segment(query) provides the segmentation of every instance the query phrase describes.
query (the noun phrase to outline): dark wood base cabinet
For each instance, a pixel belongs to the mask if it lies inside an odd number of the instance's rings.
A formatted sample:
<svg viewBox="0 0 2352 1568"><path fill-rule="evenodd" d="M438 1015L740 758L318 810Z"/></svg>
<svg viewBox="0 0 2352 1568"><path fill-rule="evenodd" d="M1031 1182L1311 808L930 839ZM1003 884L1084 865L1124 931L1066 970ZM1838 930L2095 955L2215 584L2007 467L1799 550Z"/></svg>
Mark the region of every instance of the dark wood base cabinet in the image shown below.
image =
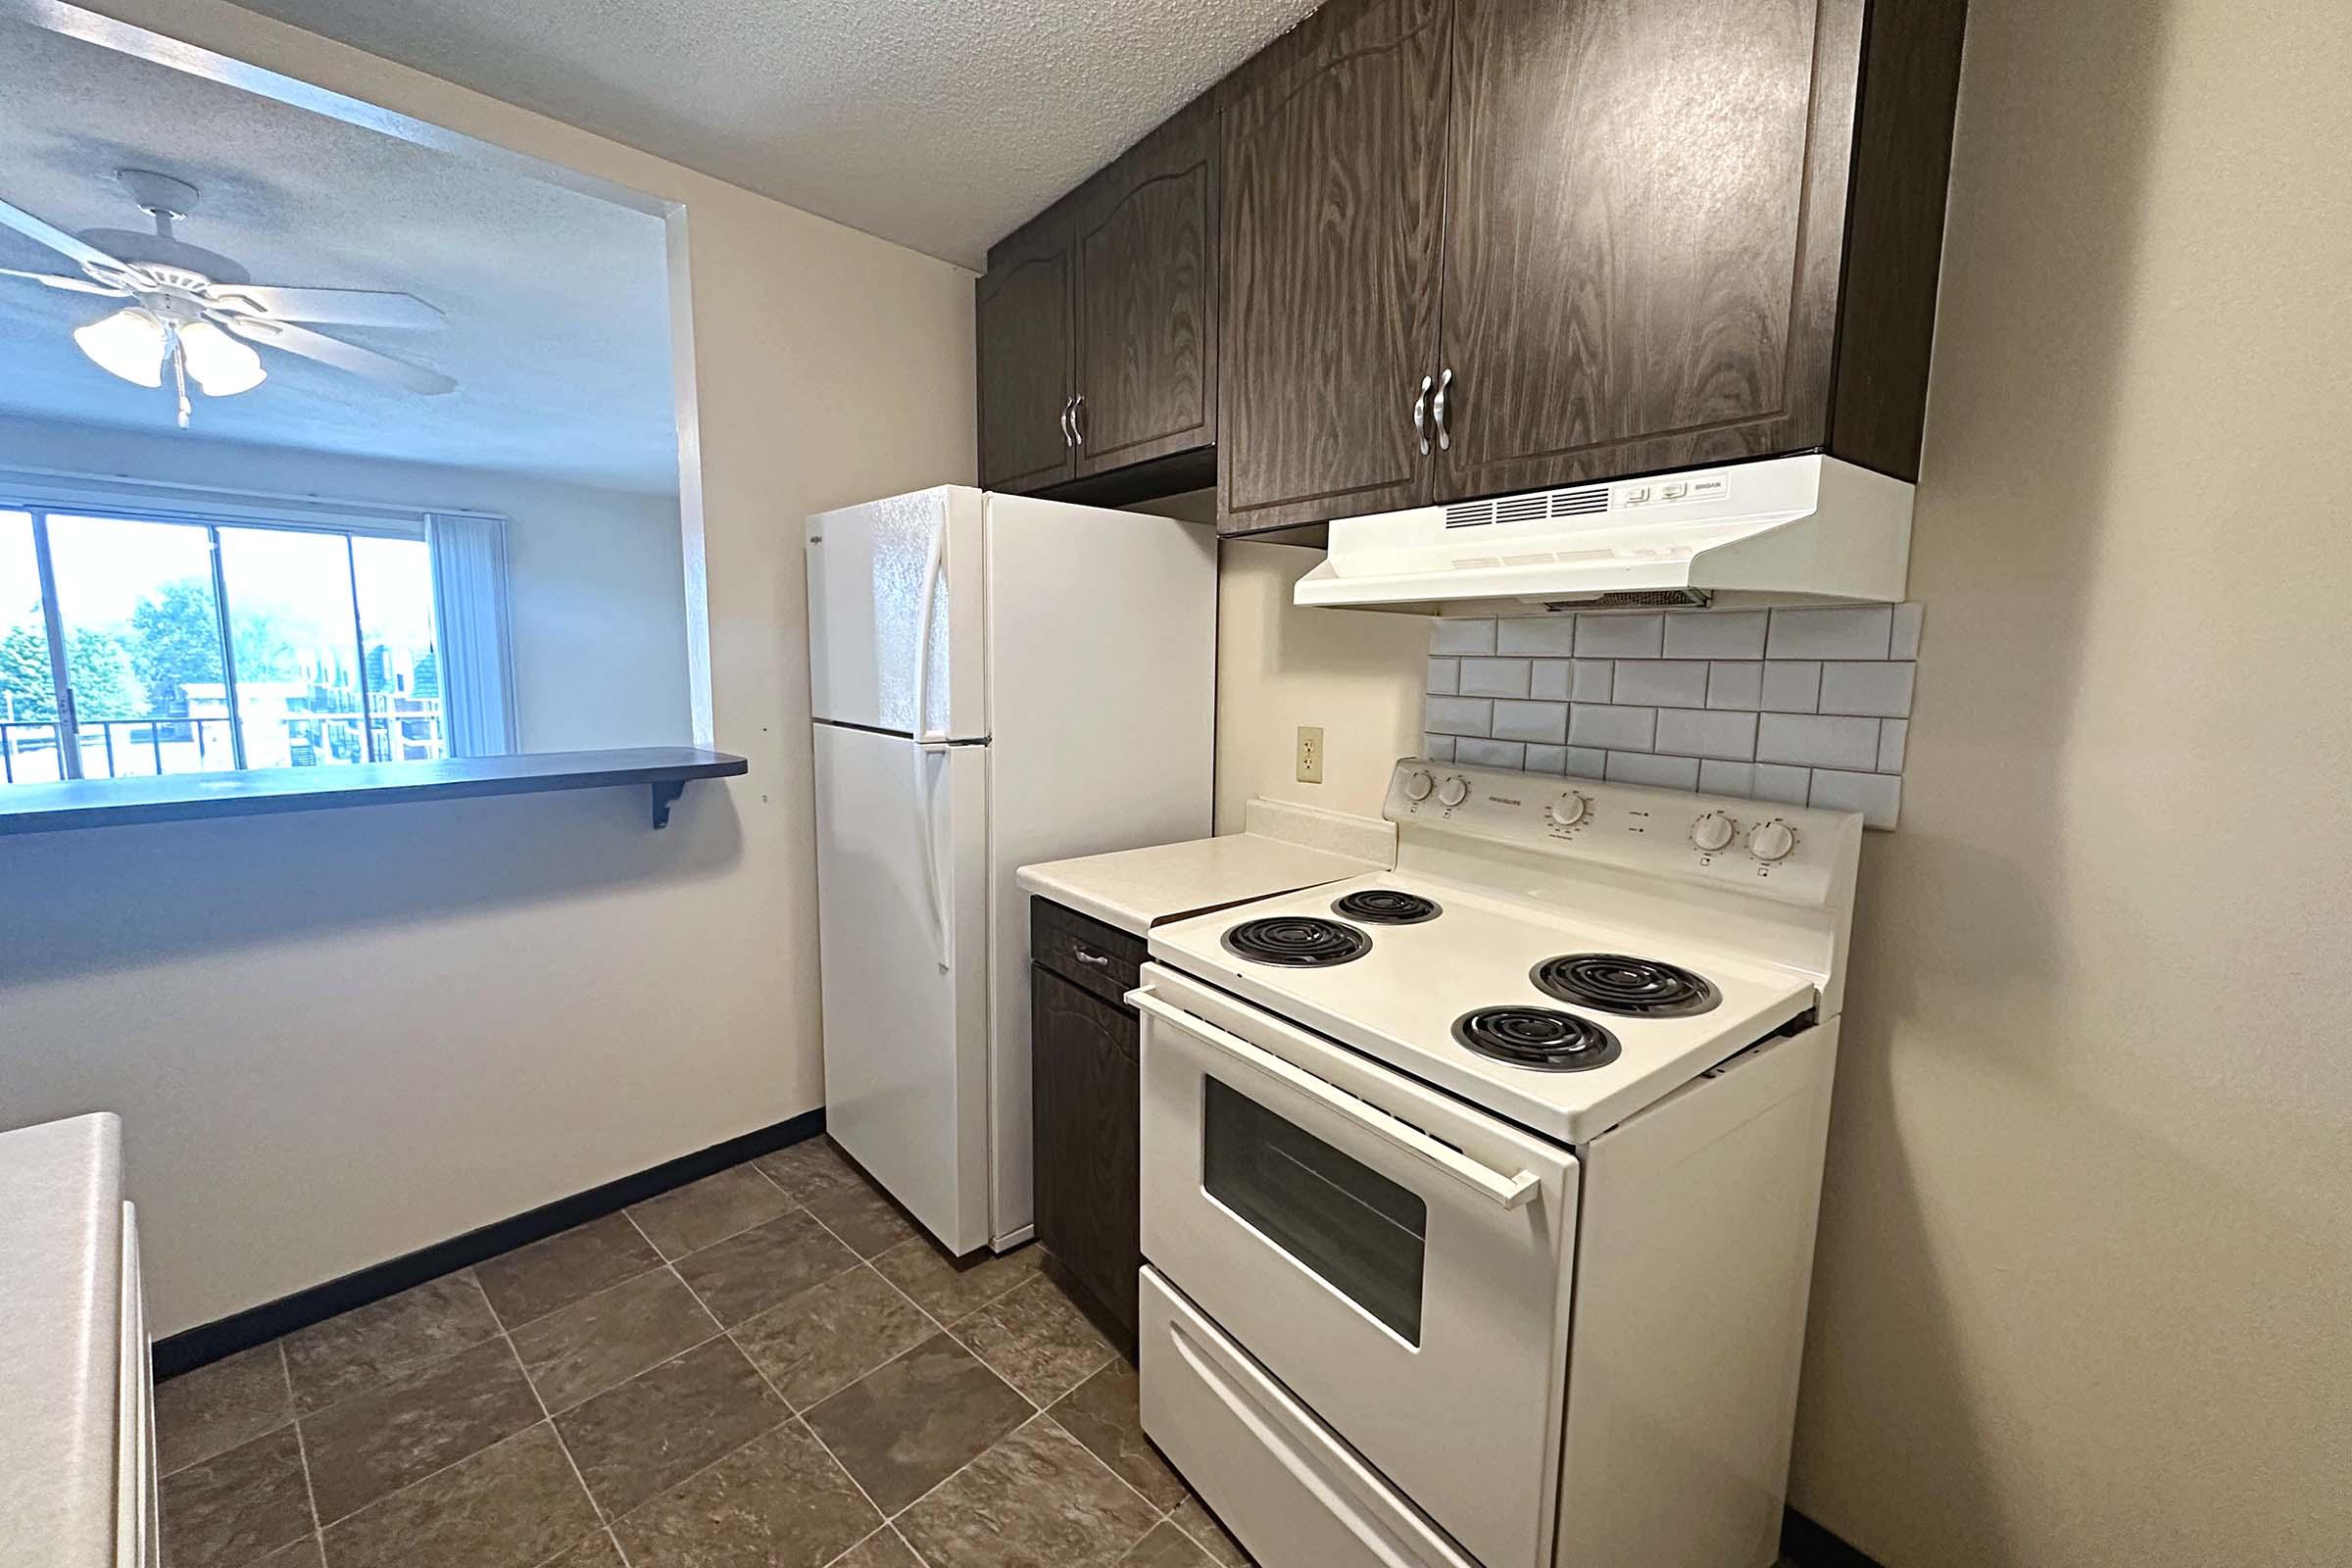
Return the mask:
<svg viewBox="0 0 2352 1568"><path fill-rule="evenodd" d="M1141 1265L1139 1147L1140 1090L1138 1015L1118 1000L1133 984L1144 954L1141 940L1041 899L1032 902L1032 1082L1037 1239L1053 1255L1065 1278L1085 1292L1133 1351L1138 1319L1138 1278Z"/></svg>

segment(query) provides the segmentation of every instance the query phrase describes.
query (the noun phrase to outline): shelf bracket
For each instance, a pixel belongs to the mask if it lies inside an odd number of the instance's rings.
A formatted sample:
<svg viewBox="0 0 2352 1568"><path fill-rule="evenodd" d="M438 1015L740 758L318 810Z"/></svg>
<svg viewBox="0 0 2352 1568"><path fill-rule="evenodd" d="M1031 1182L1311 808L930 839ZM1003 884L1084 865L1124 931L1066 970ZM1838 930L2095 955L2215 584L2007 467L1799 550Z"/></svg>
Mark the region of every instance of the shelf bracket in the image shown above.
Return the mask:
<svg viewBox="0 0 2352 1568"><path fill-rule="evenodd" d="M657 830L664 829L669 823L672 807L685 790L686 780L655 780L650 786L652 827Z"/></svg>

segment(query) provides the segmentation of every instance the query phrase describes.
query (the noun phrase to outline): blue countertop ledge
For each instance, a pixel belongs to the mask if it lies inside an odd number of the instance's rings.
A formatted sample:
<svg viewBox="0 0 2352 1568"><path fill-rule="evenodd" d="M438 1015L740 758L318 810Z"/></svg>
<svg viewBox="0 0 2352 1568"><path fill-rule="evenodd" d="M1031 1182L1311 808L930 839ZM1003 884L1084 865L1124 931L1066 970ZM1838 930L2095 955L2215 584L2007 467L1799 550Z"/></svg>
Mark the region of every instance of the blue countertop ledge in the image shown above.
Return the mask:
<svg viewBox="0 0 2352 1568"><path fill-rule="evenodd" d="M651 786L652 827L665 827L670 808L688 781L745 775L750 765L742 757L696 748L653 747L420 761L174 774L0 786L0 836L123 825L622 786Z"/></svg>

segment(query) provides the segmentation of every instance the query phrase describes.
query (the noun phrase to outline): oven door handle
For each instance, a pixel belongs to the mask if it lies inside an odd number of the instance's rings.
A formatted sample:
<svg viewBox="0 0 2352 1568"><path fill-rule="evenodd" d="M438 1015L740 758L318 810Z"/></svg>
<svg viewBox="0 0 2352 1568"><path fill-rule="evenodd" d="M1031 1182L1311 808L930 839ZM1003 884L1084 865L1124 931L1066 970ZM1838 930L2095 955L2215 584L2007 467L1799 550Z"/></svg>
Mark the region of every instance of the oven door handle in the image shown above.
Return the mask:
<svg viewBox="0 0 2352 1568"><path fill-rule="evenodd" d="M1189 1036L1220 1054L1309 1098L1367 1132L1507 1210L1522 1208L1540 1192L1541 1177L1524 1169L1508 1177L1282 1057L1160 1000L1151 989L1130 991L1124 1000L1139 1009Z"/></svg>

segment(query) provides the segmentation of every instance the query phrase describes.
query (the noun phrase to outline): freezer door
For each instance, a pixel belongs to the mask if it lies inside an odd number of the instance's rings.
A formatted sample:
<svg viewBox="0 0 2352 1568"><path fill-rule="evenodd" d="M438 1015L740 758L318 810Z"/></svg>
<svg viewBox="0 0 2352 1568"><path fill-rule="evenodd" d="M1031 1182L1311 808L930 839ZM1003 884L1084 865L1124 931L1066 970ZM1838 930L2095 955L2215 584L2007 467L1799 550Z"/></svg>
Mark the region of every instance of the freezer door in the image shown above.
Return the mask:
<svg viewBox="0 0 2352 1568"><path fill-rule="evenodd" d="M903 738L819 723L815 730L820 948L827 1131L941 1242L960 1255L990 1241L986 889L987 749L979 746L922 746Z"/></svg>
<svg viewBox="0 0 2352 1568"><path fill-rule="evenodd" d="M985 499L979 490L942 487L814 515L807 523L807 551L812 716L817 720L904 734L915 734L917 701L923 704L923 733L932 739L982 740L989 735L985 697Z"/></svg>

